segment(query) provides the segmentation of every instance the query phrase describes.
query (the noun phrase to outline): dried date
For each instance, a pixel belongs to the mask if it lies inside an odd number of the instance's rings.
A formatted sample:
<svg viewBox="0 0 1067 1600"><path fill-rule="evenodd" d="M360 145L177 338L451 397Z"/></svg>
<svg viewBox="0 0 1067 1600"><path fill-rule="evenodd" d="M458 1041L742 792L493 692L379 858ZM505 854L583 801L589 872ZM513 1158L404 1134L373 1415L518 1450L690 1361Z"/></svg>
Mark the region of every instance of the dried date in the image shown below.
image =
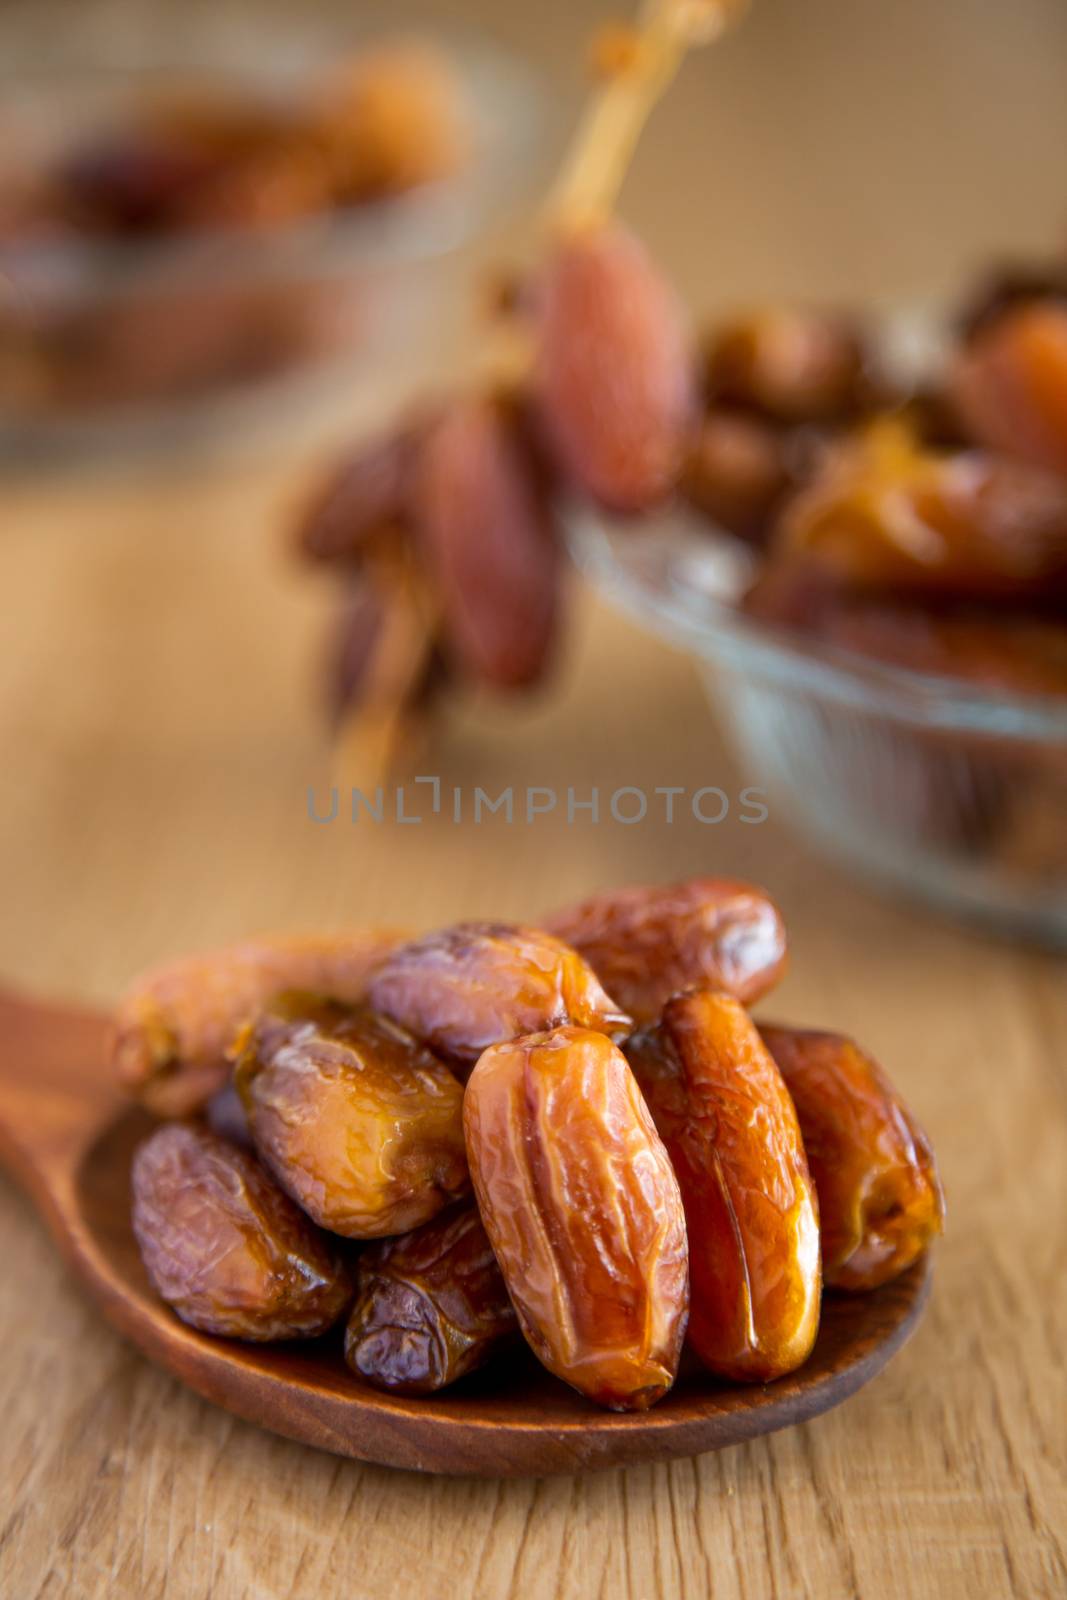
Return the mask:
<svg viewBox="0 0 1067 1600"><path fill-rule="evenodd" d="M819 1202L824 1279L828 1286L852 1290L870 1290L898 1275L914 1262L943 1227L944 1205L933 1152L926 1136L878 1065L849 1038L834 1033L760 1024L760 1035L782 1073L795 1106Z"/></svg>
<svg viewBox="0 0 1067 1600"><path fill-rule="evenodd" d="M563 476L615 511L640 512L666 497L677 483L695 414L693 371L681 316L675 297L637 239L615 224L570 235L559 243L549 263L541 289L535 395L545 436Z"/></svg>
<svg viewBox="0 0 1067 1600"><path fill-rule="evenodd" d="M351 1277L336 1248L271 1180L251 1154L203 1129L174 1122L158 1129L135 1153L131 1174L133 1230L150 1280L162 1298L190 1325L210 1334L259 1341L318 1336L336 1323L352 1298Z"/></svg>
<svg viewBox="0 0 1067 1600"><path fill-rule="evenodd" d="M322 1227L351 1238L376 1238L417 1227L470 1189L462 1127L462 1088L444 1064L395 1024L363 1007L349 1007L299 994L281 996L244 1030L234 1075L259 1156L287 1193Z"/></svg>
<svg viewBox="0 0 1067 1600"><path fill-rule="evenodd" d="M416 1395L437 1392L484 1364L519 1330L516 1316L475 1204L456 1205L413 1232L367 1247L359 1258L357 1298L348 1322L345 1339L345 1361L359 1378L391 1392Z"/></svg>
<svg viewBox="0 0 1067 1600"><path fill-rule="evenodd" d="M1067 474L1067 303L1050 299L1020 304L981 327L955 355L950 372L950 387L955 406L972 436L983 445L1061 475Z"/></svg>
<svg viewBox="0 0 1067 1600"><path fill-rule="evenodd" d="M969 598L1045 597L1050 587L1067 588L1067 484L1032 466L974 452L939 453L921 448L897 424L884 424L841 450L822 473L787 505L773 543L778 557L803 559L819 567L841 587L856 589L886 589Z"/></svg>
<svg viewBox="0 0 1067 1600"><path fill-rule="evenodd" d="M604 1035L579 1028L563 1027L489 1048L481 1057L466 1088L464 1117L472 1176L482 1218L527 1340L545 1367L599 1404L615 1409L646 1410L670 1388L677 1370L688 1305L686 1232L677 1180L624 1056Z"/></svg>
<svg viewBox="0 0 1067 1600"><path fill-rule="evenodd" d="M528 928L492 922L466 922L430 934L394 949L376 970L368 990L370 1003L451 1062L469 1067L488 1046L569 1022L619 1037L629 1031L632 1019L613 1002L583 958L553 935Z"/></svg>
<svg viewBox="0 0 1067 1600"><path fill-rule="evenodd" d="M673 886L632 887L608 891L548 917L544 925L582 955L608 990L640 1024L654 1021L671 995L682 989L706 984L750 1003L769 990L784 971L787 955L786 933L781 914L766 894L758 888L729 879L695 878Z"/></svg>
<svg viewBox="0 0 1067 1600"><path fill-rule="evenodd" d="M707 348L705 382L710 399L748 407L758 415L779 423L828 423L851 419L868 407L873 394L869 353L857 328L842 317L796 307L776 306L735 318L715 328Z"/></svg>
<svg viewBox="0 0 1067 1600"><path fill-rule="evenodd" d="M276 994L288 989L314 990L344 1001L361 998L369 973L398 936L363 933L320 936L262 938L177 961L140 979L119 1003L114 1020L113 1063L124 1086L159 1116L182 1116L201 1108L216 1090L225 1084L231 1069L229 1052L239 1028Z"/></svg>
<svg viewBox="0 0 1067 1600"><path fill-rule="evenodd" d="M799 1367L810 1355L818 1329L821 1287L818 1205L794 1108L780 1073L751 1021L737 1000L706 990L696 990L670 999L658 1024L633 1036L625 1049L678 1177L690 1241L691 1302L689 1340L700 1360L714 1372L737 1381L770 1381Z"/></svg>
<svg viewBox="0 0 1067 1600"><path fill-rule="evenodd" d="M503 688L521 687L535 682L548 666L557 630L561 591L560 554L549 505L528 452L507 408L490 397L474 395L453 400L428 429L419 454L413 489L414 523L428 574L440 604L445 646L452 661L475 680Z"/></svg>

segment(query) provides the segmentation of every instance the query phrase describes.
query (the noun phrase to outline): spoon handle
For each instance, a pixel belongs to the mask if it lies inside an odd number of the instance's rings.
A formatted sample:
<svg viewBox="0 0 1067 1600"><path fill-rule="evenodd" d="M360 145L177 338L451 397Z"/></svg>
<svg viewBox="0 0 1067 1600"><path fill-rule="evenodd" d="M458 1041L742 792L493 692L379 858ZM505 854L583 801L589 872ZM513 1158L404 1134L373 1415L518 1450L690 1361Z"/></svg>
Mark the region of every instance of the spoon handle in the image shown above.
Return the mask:
<svg viewBox="0 0 1067 1600"><path fill-rule="evenodd" d="M0 1163L44 1206L49 1208L69 1191L81 1153L100 1128L116 1113L122 1097L112 1084L108 1061L108 1018L95 1011L33 999L0 986Z"/></svg>

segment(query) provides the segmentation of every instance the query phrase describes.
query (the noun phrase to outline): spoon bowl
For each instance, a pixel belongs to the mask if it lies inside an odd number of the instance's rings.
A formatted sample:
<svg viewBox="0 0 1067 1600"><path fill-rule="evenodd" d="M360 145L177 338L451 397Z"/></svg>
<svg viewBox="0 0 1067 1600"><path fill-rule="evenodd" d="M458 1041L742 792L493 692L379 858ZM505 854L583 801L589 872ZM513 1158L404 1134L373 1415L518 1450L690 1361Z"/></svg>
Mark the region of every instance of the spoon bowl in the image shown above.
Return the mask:
<svg viewBox="0 0 1067 1600"><path fill-rule="evenodd" d="M340 1329L319 1340L259 1345L208 1337L185 1325L157 1298L145 1274L130 1226L129 1170L134 1148L155 1124L146 1113L128 1106L110 1079L108 1019L95 1012L31 1001L0 990L0 1161L25 1186L66 1258L113 1325L147 1355L203 1396L253 1423L312 1446L367 1461L413 1470L498 1477L546 1475L691 1456L810 1419L840 1403L875 1376L915 1329L928 1295L931 1274L925 1257L898 1279L870 1295L826 1295L816 1351L800 1371L767 1386L718 1383L705 1373L685 1368L671 1393L651 1411L635 1415L599 1411L553 1378L521 1346L438 1397L392 1397L359 1382L342 1363Z"/></svg>

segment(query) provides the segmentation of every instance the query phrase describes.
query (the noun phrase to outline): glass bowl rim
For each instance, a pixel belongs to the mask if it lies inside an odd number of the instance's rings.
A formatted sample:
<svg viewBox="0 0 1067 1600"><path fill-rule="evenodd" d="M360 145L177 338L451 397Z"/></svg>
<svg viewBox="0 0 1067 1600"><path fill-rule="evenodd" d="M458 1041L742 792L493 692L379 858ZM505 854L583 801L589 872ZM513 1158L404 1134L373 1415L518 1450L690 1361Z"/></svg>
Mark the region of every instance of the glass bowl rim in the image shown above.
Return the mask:
<svg viewBox="0 0 1067 1600"><path fill-rule="evenodd" d="M623 552L629 543L631 558L667 545L666 520L683 529L708 552L717 538L737 548L740 541L674 502L638 521L615 517L588 502L569 500L562 510L566 541L575 564L610 603L669 643L714 664L722 664L784 688L915 726L947 732L1052 743L1067 742L1067 698L994 690L870 658L849 650L751 619L726 602L701 592L698 606L666 582L656 580Z"/></svg>

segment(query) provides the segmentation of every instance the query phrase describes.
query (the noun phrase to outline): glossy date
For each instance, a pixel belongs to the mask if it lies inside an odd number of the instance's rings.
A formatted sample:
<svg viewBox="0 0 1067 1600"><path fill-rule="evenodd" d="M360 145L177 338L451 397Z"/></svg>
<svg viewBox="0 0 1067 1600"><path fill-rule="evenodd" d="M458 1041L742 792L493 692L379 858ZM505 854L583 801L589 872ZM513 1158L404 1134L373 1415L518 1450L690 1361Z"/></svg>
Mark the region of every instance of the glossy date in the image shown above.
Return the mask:
<svg viewBox="0 0 1067 1600"><path fill-rule="evenodd" d="M670 999L658 1024L631 1037L625 1049L674 1166L683 1197L690 1244L691 1302L689 1341L701 1361L714 1372L738 1381L770 1381L799 1367L811 1353L819 1323L821 1283L817 1201L793 1104L780 1074L753 1024L737 1000L703 989Z"/></svg>
<svg viewBox="0 0 1067 1600"><path fill-rule="evenodd" d="M824 1280L828 1286L852 1290L870 1290L898 1275L914 1262L943 1227L944 1204L933 1153L927 1138L879 1066L848 1037L836 1033L760 1024L760 1035L782 1073L795 1105L819 1201Z"/></svg>
<svg viewBox="0 0 1067 1600"><path fill-rule="evenodd" d="M545 926L581 953L611 994L640 1023L654 1022L673 993L692 986L709 985L749 1003L768 991L783 973L788 950L783 918L769 897L756 887L729 879L695 878L676 885L626 888L605 892L545 918Z"/></svg>
<svg viewBox="0 0 1067 1600"><path fill-rule="evenodd" d="M256 939L201 955L185 957L140 979L119 1002L114 1021L113 1062L123 1086L159 1116L183 1116L200 1109L227 1080L231 1070L230 1050L239 1029L276 994L288 989L305 989L328 994L343 1001L359 999L375 964L400 935L365 933Z"/></svg>
<svg viewBox="0 0 1067 1600"><path fill-rule="evenodd" d="M488 1046L569 1022L619 1037L630 1029L631 1019L615 1005L588 964L561 940L534 929L501 923L466 922L435 932L395 948L377 969L369 986L369 1002L449 1061L468 1068Z"/></svg>
<svg viewBox="0 0 1067 1600"><path fill-rule="evenodd" d="M375 1238L408 1230L429 1219L469 1188L461 1118L462 1089L447 1067L393 1023L362 1007L346 1007L299 994L280 998L245 1031L234 1075L258 1154L281 1186L322 1227L351 1238Z"/></svg>
<svg viewBox="0 0 1067 1600"><path fill-rule="evenodd" d="M476 1206L471 1202L453 1207L413 1232L366 1247L359 1259L357 1296L345 1333L345 1360L355 1374L376 1387L403 1394L428 1394L442 1389L484 1364L519 1330L516 1316Z"/></svg>
<svg viewBox="0 0 1067 1600"><path fill-rule="evenodd" d="M492 1047L482 1055L467 1085L464 1114L469 1160L480 1212L528 1343L545 1367L599 1404L615 1409L646 1410L670 1388L677 1370L688 1305L686 1230L677 1180L624 1056L604 1035L580 1028L563 1027Z"/></svg>
<svg viewBox="0 0 1067 1600"><path fill-rule="evenodd" d="M155 1289L185 1322L207 1333L262 1342L318 1335L330 1328L341 1316L352 1295L352 1280L337 1250L263 1170L252 1155L203 1128L173 1122L159 1129L137 1149L132 1166L132 1223L144 1264Z"/></svg>

